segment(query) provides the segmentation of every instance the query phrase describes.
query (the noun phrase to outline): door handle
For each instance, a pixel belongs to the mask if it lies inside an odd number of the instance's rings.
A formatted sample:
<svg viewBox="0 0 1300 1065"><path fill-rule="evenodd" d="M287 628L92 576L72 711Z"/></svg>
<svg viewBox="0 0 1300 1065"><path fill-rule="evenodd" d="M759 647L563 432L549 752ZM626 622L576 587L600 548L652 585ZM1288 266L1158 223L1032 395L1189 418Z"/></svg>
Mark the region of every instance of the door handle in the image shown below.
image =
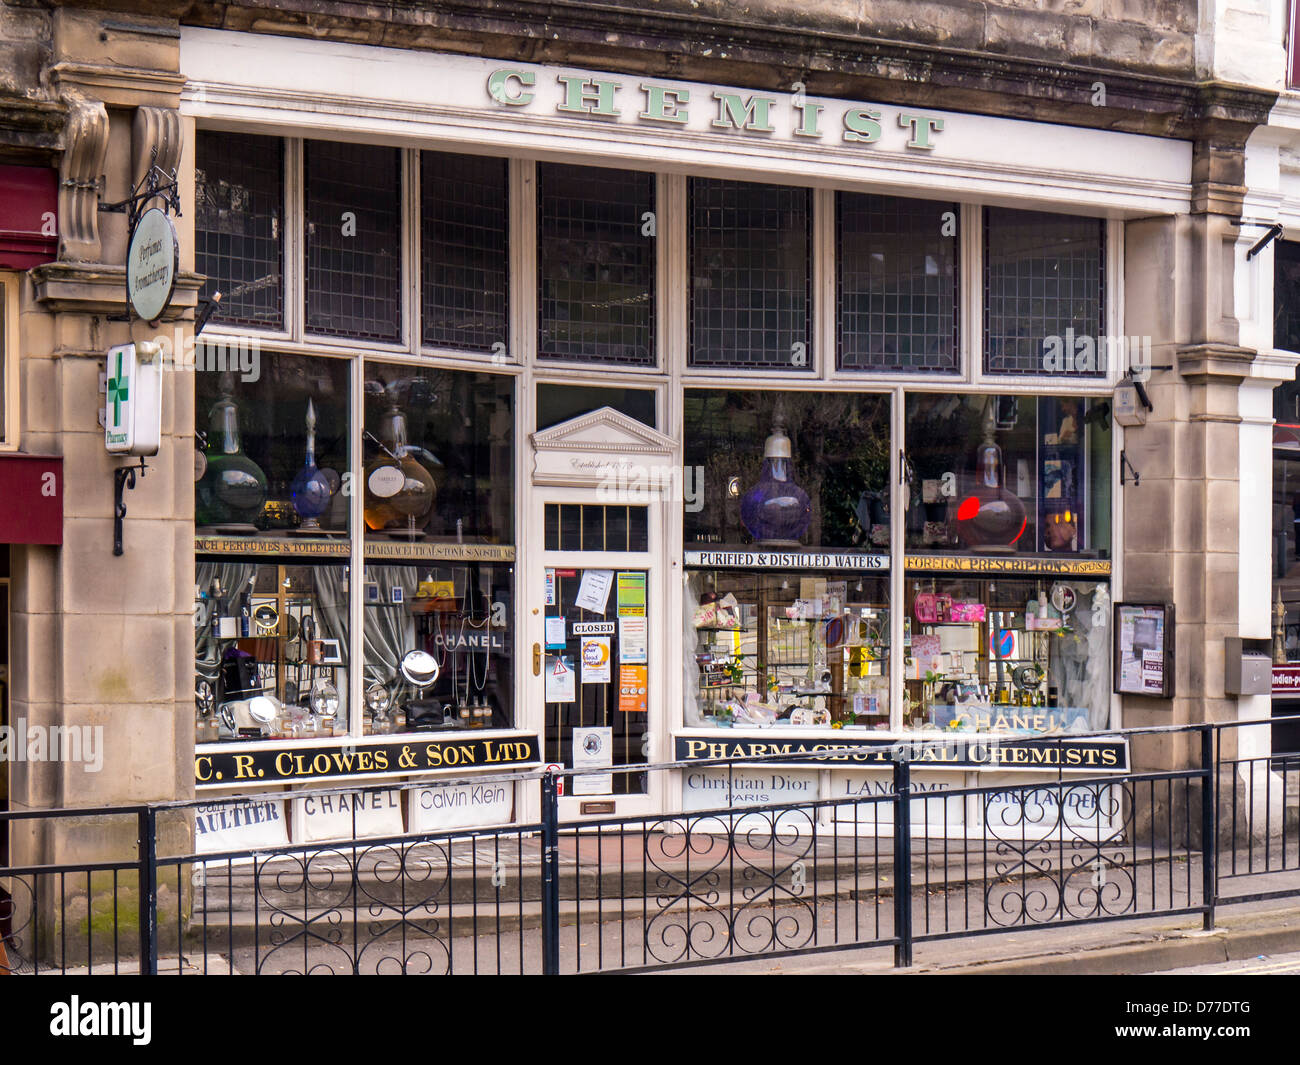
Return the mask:
<svg viewBox="0 0 1300 1065"><path fill-rule="evenodd" d="M541 675L542 657L542 649L540 643L534 643L532 651L533 672L535 677Z"/></svg>

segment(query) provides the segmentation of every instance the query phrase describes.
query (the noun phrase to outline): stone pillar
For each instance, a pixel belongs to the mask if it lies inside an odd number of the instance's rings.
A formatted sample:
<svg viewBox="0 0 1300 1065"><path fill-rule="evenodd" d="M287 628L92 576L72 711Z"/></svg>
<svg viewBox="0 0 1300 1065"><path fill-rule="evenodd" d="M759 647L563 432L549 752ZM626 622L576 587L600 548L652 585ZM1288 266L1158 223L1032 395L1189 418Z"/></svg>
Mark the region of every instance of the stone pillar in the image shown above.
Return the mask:
<svg viewBox="0 0 1300 1065"><path fill-rule="evenodd" d="M1124 430L1123 448L1142 481L1121 487L1123 512L1123 600L1171 601L1176 608L1175 697L1171 700L1124 696L1123 724L1130 727L1232 722L1255 716L1255 701L1225 692L1226 638L1268 636L1267 595L1261 601L1254 586L1259 572L1266 584L1269 524L1271 467L1261 396L1267 379L1278 373L1257 329L1243 329L1240 317L1257 318L1252 307L1239 305L1249 269L1244 254L1260 233L1239 226L1244 185L1242 144L1204 141L1194 147L1194 209L1190 215L1132 221L1125 228L1125 330L1129 335L1150 336L1154 370L1146 386L1154 407L1145 426ZM1137 769L1170 770L1201 765L1198 735L1139 737L1132 745ZM1241 735L1230 728L1217 737L1223 758L1235 757ZM1219 795L1226 802L1239 782L1223 779ZM1194 818L1188 838L1195 841L1199 834Z"/></svg>
<svg viewBox="0 0 1300 1065"><path fill-rule="evenodd" d="M183 272L160 328L115 319L125 315L126 215L99 212L98 179L106 176L102 202L122 200L150 158L170 169L179 162L179 37L175 21L134 15L128 28L109 13L61 7L54 11L54 50L44 77L69 109L62 143L59 260L30 272L20 302L22 449L64 456L64 545L12 549L12 718L34 729L74 729L92 740L77 760L18 761L12 766L11 805L14 810L98 807L189 797L193 793L192 478L193 375L163 373L163 445L125 497L124 555L113 556L114 469L130 462L106 452L99 415L104 403L101 381L108 346L193 327L179 321L195 307L199 279ZM112 945L114 928L127 951L138 931L135 874L118 875L116 919L112 873L43 879L40 898L15 891L21 940L50 960L73 964ZM133 815L88 816L35 823L13 839L15 863L81 863L135 859L138 826ZM177 877L163 884L164 912L176 928ZM187 835L183 820L172 827L174 844Z"/></svg>

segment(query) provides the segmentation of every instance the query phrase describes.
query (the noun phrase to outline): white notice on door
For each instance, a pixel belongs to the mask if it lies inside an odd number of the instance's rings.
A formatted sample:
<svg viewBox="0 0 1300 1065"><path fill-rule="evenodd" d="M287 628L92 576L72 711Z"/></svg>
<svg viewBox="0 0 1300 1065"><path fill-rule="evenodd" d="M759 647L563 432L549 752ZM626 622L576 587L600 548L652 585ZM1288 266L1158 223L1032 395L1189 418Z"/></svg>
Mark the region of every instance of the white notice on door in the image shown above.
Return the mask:
<svg viewBox="0 0 1300 1065"><path fill-rule="evenodd" d="M619 660L621 664L646 664L648 660L647 633L647 619L643 617L622 617L618 619L619 635Z"/></svg>
<svg viewBox="0 0 1300 1065"><path fill-rule="evenodd" d="M614 574L611 570L589 570L583 571L578 594L575 600L576 607L603 615L606 611Z"/></svg>
<svg viewBox="0 0 1300 1065"><path fill-rule="evenodd" d="M572 729L572 765L575 770L591 768L604 768L612 765L612 727L588 727ZM588 795L611 794L613 790L613 773L575 775L573 782L574 795Z"/></svg>

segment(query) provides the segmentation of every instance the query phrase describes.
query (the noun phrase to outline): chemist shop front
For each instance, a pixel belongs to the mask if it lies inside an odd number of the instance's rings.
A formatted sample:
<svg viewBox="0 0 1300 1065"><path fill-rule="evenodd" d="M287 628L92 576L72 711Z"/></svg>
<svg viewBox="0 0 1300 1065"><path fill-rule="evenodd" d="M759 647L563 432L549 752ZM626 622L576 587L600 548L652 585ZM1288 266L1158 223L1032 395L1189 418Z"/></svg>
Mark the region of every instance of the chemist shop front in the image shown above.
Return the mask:
<svg viewBox="0 0 1300 1065"><path fill-rule="evenodd" d="M918 767L913 778L928 791L1125 768L1124 744L1092 744L1049 766L1015 740L1119 726L1110 672L1121 442L1109 399L1126 360L1104 339L1119 334L1124 218L1187 210L1191 149L1181 142L927 110L392 50L377 73L368 47L184 29L181 48L194 157L194 267L223 298L196 351L196 782L201 795L258 790L291 840L329 838L355 811L323 810L312 789L356 782L370 831L415 831L536 819L538 784L444 785L551 764L567 769L561 816L635 815L747 802L876 794L889 780L880 745L934 731L970 739L961 757ZM741 793L715 768L620 773L620 766L715 757L818 750L817 761L746 769ZM338 85L365 86L366 99L338 95Z"/></svg>

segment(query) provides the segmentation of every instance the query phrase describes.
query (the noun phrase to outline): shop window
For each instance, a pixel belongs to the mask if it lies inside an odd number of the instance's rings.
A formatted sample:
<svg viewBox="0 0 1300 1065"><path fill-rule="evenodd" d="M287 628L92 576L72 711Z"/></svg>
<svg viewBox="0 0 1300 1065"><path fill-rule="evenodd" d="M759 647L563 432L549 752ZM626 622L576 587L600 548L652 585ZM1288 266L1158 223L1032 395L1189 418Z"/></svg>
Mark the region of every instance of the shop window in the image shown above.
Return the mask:
<svg viewBox="0 0 1300 1065"><path fill-rule="evenodd" d="M909 728L1002 733L1083 733L1109 728L1111 697L1111 603L1108 585L1102 582L1046 578L1034 579L960 580L908 573L904 641L904 725Z"/></svg>
<svg viewBox="0 0 1300 1065"><path fill-rule="evenodd" d="M505 375L432 369L370 361L366 363L364 509L367 537L374 541L394 543L513 544L514 408L512 379Z"/></svg>
<svg viewBox="0 0 1300 1065"><path fill-rule="evenodd" d="M560 504L546 504L544 511L544 549L550 551L589 551L648 552L648 508L643 506Z"/></svg>
<svg viewBox="0 0 1300 1065"><path fill-rule="evenodd" d="M651 173L554 164L538 165L539 358L650 366L655 364L654 334L656 253L655 178Z"/></svg>
<svg viewBox="0 0 1300 1065"><path fill-rule="evenodd" d="M889 543L890 398L876 394L686 389L684 399L685 480L693 486L693 502L684 510L685 545L727 544L888 551Z"/></svg>
<svg viewBox="0 0 1300 1065"><path fill-rule="evenodd" d="M1300 379L1279 385L1274 391L1272 528L1273 534L1273 659L1276 665L1300 661L1300 598L1294 590L1300 571L1300 399ZM1300 351L1300 242L1278 240L1274 245L1274 347L1290 351Z"/></svg>
<svg viewBox="0 0 1300 1065"><path fill-rule="evenodd" d="M346 565L289 565L238 560L199 560L196 569L195 634L196 674L196 743L274 739L315 739L349 733L348 685L349 623Z"/></svg>
<svg viewBox="0 0 1300 1065"><path fill-rule="evenodd" d="M786 570L775 572L696 568L687 571L685 641L687 650L686 725L704 727L751 727L768 725L884 729L890 726L888 582L883 576Z"/></svg>
<svg viewBox="0 0 1300 1065"><path fill-rule="evenodd" d="M1063 555L1110 558L1111 434L1109 402L1090 398L972 394L912 393L905 401L906 548L928 552L980 554Z"/></svg>
<svg viewBox="0 0 1300 1065"><path fill-rule="evenodd" d="M195 374L196 448L195 524L198 537L326 537L343 541L349 530L349 494L343 490L343 474L349 469L349 372L345 360L259 352L255 348L222 346L217 349L230 369Z"/></svg>
<svg viewBox="0 0 1300 1065"><path fill-rule="evenodd" d="M195 271L207 277L200 298L211 299L219 291L221 296L214 322L278 330L283 328L283 272L284 162L283 142L279 138L199 130L195 142Z"/></svg>
<svg viewBox="0 0 1300 1065"><path fill-rule="evenodd" d="M1289 0L1287 7L1287 87L1292 90L1300 88L1300 48L1297 48L1297 33L1300 29L1300 22L1297 18L1297 10L1298 6L1296 0Z"/></svg>
<svg viewBox="0 0 1300 1065"><path fill-rule="evenodd" d="M356 144L308 141L304 144L306 224L306 319L308 332L353 339L392 342L401 339L401 240L400 154L398 149Z"/></svg>
<svg viewBox="0 0 1300 1065"><path fill-rule="evenodd" d="M808 189L718 179L692 178L690 184L690 336L689 365L696 367L742 368L781 371L807 371L814 367L812 347L811 249L812 195Z"/></svg>
<svg viewBox="0 0 1300 1065"><path fill-rule="evenodd" d="M650 389L614 388L583 385L567 385L539 383L537 387L537 427L539 431L605 407L611 408L652 428L656 428L656 392Z"/></svg>
<svg viewBox="0 0 1300 1065"><path fill-rule="evenodd" d="M404 560L388 565L367 564L365 583L365 730L374 733L498 727L513 725L512 628L514 624L513 473L514 425L513 379L501 375L420 368L372 362L366 364L366 447L364 511L369 552Z"/></svg>
<svg viewBox="0 0 1300 1065"><path fill-rule="evenodd" d="M423 343L433 346L485 352L505 352L508 341L508 187L507 160L427 151L421 153L421 194Z"/></svg>
<svg viewBox="0 0 1300 1065"><path fill-rule="evenodd" d="M1081 378L1105 376L1109 367L1110 347L1102 334L1105 260L1104 220L994 207L984 208L985 282L985 371L996 374L1050 374Z"/></svg>
<svg viewBox="0 0 1300 1065"><path fill-rule="evenodd" d="M893 372L955 372L960 368L958 349L957 264L959 260L957 226L961 208L957 204L844 192L837 193L837 329L839 369Z"/></svg>
<svg viewBox="0 0 1300 1065"><path fill-rule="evenodd" d="M1290 351L1300 351L1300 242L1277 240L1274 245L1274 269L1275 273L1273 347ZM1288 420L1297 421L1293 409Z"/></svg>
<svg viewBox="0 0 1300 1065"><path fill-rule="evenodd" d="M514 567L509 564L431 561L414 565L368 565L365 570L365 705L363 709L363 734L379 734L511 727L513 723L513 681Z"/></svg>
<svg viewBox="0 0 1300 1065"><path fill-rule="evenodd" d="M1300 421L1278 421L1273 428L1272 556L1273 570L1273 659L1276 664L1300 661L1300 595L1296 591L1300 574ZM1284 402L1295 403L1295 386L1280 386L1275 393L1289 393Z"/></svg>

